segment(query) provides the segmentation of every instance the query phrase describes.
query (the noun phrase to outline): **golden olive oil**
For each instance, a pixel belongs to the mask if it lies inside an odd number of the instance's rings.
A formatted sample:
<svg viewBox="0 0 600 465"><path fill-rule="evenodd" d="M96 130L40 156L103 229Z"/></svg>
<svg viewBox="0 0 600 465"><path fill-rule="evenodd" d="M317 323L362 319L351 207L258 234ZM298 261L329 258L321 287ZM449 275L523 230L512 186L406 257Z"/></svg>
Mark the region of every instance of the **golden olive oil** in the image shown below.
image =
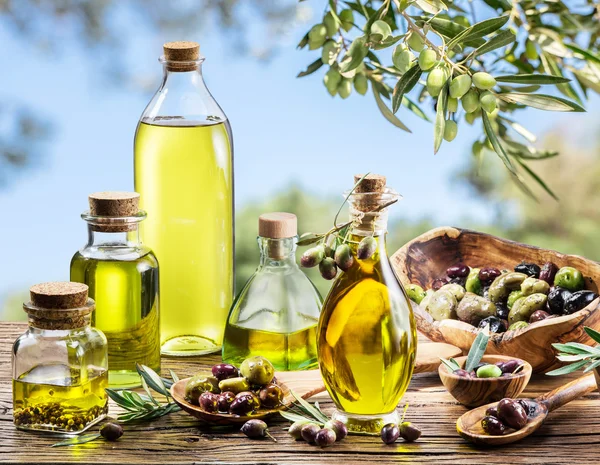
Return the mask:
<svg viewBox="0 0 600 465"><path fill-rule="evenodd" d="M108 376L106 370L90 371L86 372L86 379L82 379L79 371L72 369L65 365L39 365L13 381L14 421L18 428L74 433L81 432L104 418L108 410L108 399L104 389L108 387Z"/></svg>
<svg viewBox="0 0 600 465"><path fill-rule="evenodd" d="M383 245L384 236L378 236L379 249L369 260L356 260L353 266L337 278L323 307L318 332L318 350L320 367L326 387L338 408L349 414L371 416L388 414L393 412L408 386L412 375L416 350L416 333L410 305L392 270ZM362 236L350 235L352 252L356 255L356 247Z"/></svg>
<svg viewBox="0 0 600 465"><path fill-rule="evenodd" d="M224 327L233 295L233 186L232 149L227 123L195 124L184 120L162 117L153 119L152 124L143 120L138 127L135 140L135 189L141 195L140 207L147 211L148 218L141 227L142 242L154 250L161 265L161 330L162 352L169 355L194 355L213 352L221 349Z"/></svg>
<svg viewBox="0 0 600 465"><path fill-rule="evenodd" d="M108 340L109 383L111 387L127 387L140 385L140 378L136 369L136 363L146 365L156 371L160 371L160 344L158 306L158 263L151 251L139 256L133 253L129 254L124 250L122 260L104 259L83 256L80 252L76 253L71 262L71 280L87 284L89 288L89 296L96 301L96 309L92 316L92 325L103 331ZM111 256L115 257L116 253L112 251Z"/></svg>
<svg viewBox="0 0 600 465"><path fill-rule="evenodd" d="M258 330L235 325L228 325L225 332L225 349L222 357L227 362L239 366L245 359L252 355L259 354L269 360L274 366L276 370L288 371L312 369L317 367L316 339L316 320L315 325L292 333L280 333Z"/></svg>

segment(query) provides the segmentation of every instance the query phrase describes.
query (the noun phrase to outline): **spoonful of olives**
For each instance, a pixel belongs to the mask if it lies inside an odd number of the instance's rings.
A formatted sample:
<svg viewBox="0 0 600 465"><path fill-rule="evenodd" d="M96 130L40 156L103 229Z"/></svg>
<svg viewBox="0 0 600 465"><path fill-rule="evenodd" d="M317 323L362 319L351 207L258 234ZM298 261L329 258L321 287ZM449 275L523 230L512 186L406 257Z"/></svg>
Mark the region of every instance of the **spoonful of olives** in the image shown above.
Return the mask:
<svg viewBox="0 0 600 465"><path fill-rule="evenodd" d="M472 410L462 415L456 422L457 431L464 439L477 444L496 446L516 442L530 435L542 425L549 413L561 407L569 402L593 391L597 388L593 372L555 389L534 399L503 400L498 403L491 403ZM498 415L506 421L498 420ZM484 424L488 431L484 430ZM489 434L490 430L495 434Z"/></svg>

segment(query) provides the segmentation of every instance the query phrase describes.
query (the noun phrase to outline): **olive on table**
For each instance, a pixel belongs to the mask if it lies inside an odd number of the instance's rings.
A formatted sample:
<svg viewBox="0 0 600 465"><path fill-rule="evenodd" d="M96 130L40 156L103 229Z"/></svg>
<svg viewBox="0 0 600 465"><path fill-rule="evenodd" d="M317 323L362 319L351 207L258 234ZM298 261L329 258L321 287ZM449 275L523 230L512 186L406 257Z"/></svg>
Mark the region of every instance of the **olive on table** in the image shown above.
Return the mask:
<svg viewBox="0 0 600 465"><path fill-rule="evenodd" d="M497 302L506 300L511 292L520 288L521 284L528 276L527 274L516 272L510 272L502 275L495 279L490 286L489 291L489 299L493 302Z"/></svg>
<svg viewBox="0 0 600 465"><path fill-rule="evenodd" d="M507 327L502 319L501 319L496 316L490 316L481 320L478 326L479 328L483 328L488 324L490 332L495 333L502 333L506 331Z"/></svg>
<svg viewBox="0 0 600 465"><path fill-rule="evenodd" d="M254 393L249 391L245 391L237 394L230 406L229 411L231 414L240 415L245 415L249 414L260 407L260 402L258 398Z"/></svg>
<svg viewBox="0 0 600 465"><path fill-rule="evenodd" d="M512 359L505 362L498 362L497 365L501 370L503 374L507 373L509 374L513 374L518 367L522 364L519 360Z"/></svg>
<svg viewBox="0 0 600 465"><path fill-rule="evenodd" d="M537 293L519 299L513 306L509 314L509 323L512 324L518 321L528 321L532 314L536 311L545 308L547 301L547 297L545 294Z"/></svg>
<svg viewBox="0 0 600 465"><path fill-rule="evenodd" d="M495 365L490 364L480 367L476 372L478 378L495 378L500 377L503 373L501 369Z"/></svg>
<svg viewBox="0 0 600 465"><path fill-rule="evenodd" d="M531 277L538 278L540 274L541 270L539 266L535 263L521 262L519 265L515 266L514 271L517 272L523 273Z"/></svg>
<svg viewBox="0 0 600 465"><path fill-rule="evenodd" d="M220 396L211 392L206 391L201 394L199 398L199 406L207 412L218 412L218 402Z"/></svg>
<svg viewBox="0 0 600 465"><path fill-rule="evenodd" d="M334 431L336 437L336 441L340 441L344 439L348 434L348 430L346 425L342 422L338 420L330 420L324 424L324 428L328 428Z"/></svg>
<svg viewBox="0 0 600 465"><path fill-rule="evenodd" d="M400 430L397 424L393 423L390 423L383 426L381 430L381 437L382 441L386 444L391 444L395 442L400 436Z"/></svg>
<svg viewBox="0 0 600 465"><path fill-rule="evenodd" d="M491 267L484 267L479 270L479 278L481 282L488 285L492 283L495 279L501 275L501 271L499 269Z"/></svg>
<svg viewBox="0 0 600 465"><path fill-rule="evenodd" d="M458 303L453 294L449 291L440 289L433 294L429 300L427 305L426 310L436 321L440 321L451 318L456 318L456 310Z"/></svg>
<svg viewBox="0 0 600 465"><path fill-rule="evenodd" d="M534 323L548 318L552 315L543 310L538 310L533 313L532 314L529 319L529 323Z"/></svg>
<svg viewBox="0 0 600 465"><path fill-rule="evenodd" d="M288 432L289 435L296 440L298 440L302 439L301 430L304 425L311 423L309 420L300 420L295 422L289 427Z"/></svg>
<svg viewBox="0 0 600 465"><path fill-rule="evenodd" d="M301 431L301 436L306 442L310 443L314 442L317 435L321 428L317 424L313 423L309 423L302 426Z"/></svg>
<svg viewBox="0 0 600 465"><path fill-rule="evenodd" d="M481 422L482 427L485 432L491 435L495 435L496 436L504 434L506 430L506 426L501 420L494 416L490 416L488 415L483 418Z"/></svg>
<svg viewBox="0 0 600 465"><path fill-rule="evenodd" d="M481 281L479 277L479 268L472 268L468 276L465 284L465 288L467 292L473 293L479 295L483 295L483 286Z"/></svg>
<svg viewBox="0 0 600 465"><path fill-rule="evenodd" d="M274 408L280 406L283 399L283 391L278 385L274 384L269 384L260 389L259 394L261 405L267 408Z"/></svg>
<svg viewBox="0 0 600 465"><path fill-rule="evenodd" d="M582 291L573 292L565 301L564 306L564 314L571 314L583 309L593 302L598 296L595 292L591 291L582 290Z"/></svg>
<svg viewBox="0 0 600 465"><path fill-rule="evenodd" d="M220 381L230 378L239 377L239 370L234 366L230 364L223 363L221 364L217 364L212 367L212 373L214 377L216 377Z"/></svg>
<svg viewBox="0 0 600 465"><path fill-rule="evenodd" d="M248 380L244 377L237 377L233 378L228 378L223 380L219 382L219 388L222 392L225 391L230 391L236 394L244 391L248 391L250 387Z"/></svg>
<svg viewBox="0 0 600 465"><path fill-rule="evenodd" d="M584 278L581 272L575 268L571 267L563 267L558 270L555 276L554 283L555 286L558 286L573 292L581 290L584 288L585 284Z"/></svg>
<svg viewBox="0 0 600 465"><path fill-rule="evenodd" d="M448 268L446 273L449 278L466 277L469 275L470 269L467 265L463 264L458 264L452 266Z"/></svg>
<svg viewBox="0 0 600 465"><path fill-rule="evenodd" d="M230 391L225 391L218 395L218 404L217 404L219 412L228 412L231 404L235 398L235 393L234 393Z"/></svg>
<svg viewBox="0 0 600 465"><path fill-rule="evenodd" d="M485 415L487 416L491 416L497 418L498 418L498 413L497 406L493 406L486 409Z"/></svg>
<svg viewBox="0 0 600 465"><path fill-rule="evenodd" d="M406 288L407 294L410 300L414 301L418 304L420 304L426 295L426 294L422 287L418 285L414 284L409 284Z"/></svg>
<svg viewBox="0 0 600 465"><path fill-rule="evenodd" d="M520 288L523 296L527 296L535 293L539 293L548 294L550 288L549 284L545 281L536 278L530 277L524 280Z"/></svg>
<svg viewBox="0 0 600 465"><path fill-rule="evenodd" d="M103 438L109 441L115 441L120 438L123 434L123 429L121 425L116 423L108 422L103 425L100 429L100 433Z"/></svg>
<svg viewBox="0 0 600 465"><path fill-rule="evenodd" d="M504 424L518 430L524 427L527 423L527 413L521 404L511 399L505 398L500 401L497 406L499 418Z"/></svg>
<svg viewBox="0 0 600 465"><path fill-rule="evenodd" d="M543 264L540 272L539 279L546 281L551 287L554 283L555 276L558 271L557 265L552 262L547 262Z"/></svg>
<svg viewBox="0 0 600 465"><path fill-rule="evenodd" d="M240 374L247 379L250 384L255 385L264 385L268 384L272 381L275 371L273 366L269 360L261 356L256 356L245 359L240 366Z"/></svg>
<svg viewBox="0 0 600 465"><path fill-rule="evenodd" d="M459 319L475 326L479 325L480 321L488 317L496 315L496 307L494 303L482 297L472 293L467 293L463 299L458 304L456 310L456 314Z"/></svg>
<svg viewBox="0 0 600 465"><path fill-rule="evenodd" d="M410 422L403 422L400 426L400 435L405 441L409 442L413 442L417 440L422 435L421 430Z"/></svg>
<svg viewBox="0 0 600 465"><path fill-rule="evenodd" d="M524 296L522 289L511 291L507 299L507 306L509 310L513 308L512 307L517 300Z"/></svg>
<svg viewBox="0 0 600 465"><path fill-rule="evenodd" d="M336 440L336 436L334 431L328 428L321 428L317 433L314 441L317 446L322 447L327 447L333 444Z"/></svg>
<svg viewBox="0 0 600 465"><path fill-rule="evenodd" d="M199 401L200 395L205 392L218 392L218 387L216 390L213 382L207 376L203 375L195 375L186 383L185 392L185 399L190 402L194 404L198 405Z"/></svg>
<svg viewBox="0 0 600 465"><path fill-rule="evenodd" d="M440 288L439 291L443 290L451 292L453 294L457 301L460 301L465 295L465 289L461 286L459 284L453 283L448 283Z"/></svg>
<svg viewBox="0 0 600 465"><path fill-rule="evenodd" d="M269 433L267 424L263 421L259 419L251 419L244 423L241 428L240 431L245 434L249 438L254 439L266 437L270 437L274 441L276 442L276 439L272 437Z"/></svg>
<svg viewBox="0 0 600 465"><path fill-rule="evenodd" d="M565 303L571 295L570 291L559 286L555 286L550 289L548 296L547 306L547 310L552 314L556 315L560 315L564 314Z"/></svg>

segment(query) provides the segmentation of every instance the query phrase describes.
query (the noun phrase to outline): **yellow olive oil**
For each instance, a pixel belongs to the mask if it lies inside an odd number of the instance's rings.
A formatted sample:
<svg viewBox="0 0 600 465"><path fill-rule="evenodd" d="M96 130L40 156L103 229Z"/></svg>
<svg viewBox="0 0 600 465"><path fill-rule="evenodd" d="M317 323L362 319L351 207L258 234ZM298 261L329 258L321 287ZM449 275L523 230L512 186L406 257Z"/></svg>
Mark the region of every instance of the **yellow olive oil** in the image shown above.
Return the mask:
<svg viewBox="0 0 600 465"><path fill-rule="evenodd" d="M111 387L128 387L140 385L140 378L136 369L136 363L146 365L156 371L160 371L160 344L158 298L158 263L153 254L148 251L140 256L125 248L122 252L122 260L114 259L119 255L114 251L110 252L112 259L89 257L77 252L71 262L71 280L87 284L89 288L89 296L95 300L96 308L92 316L92 325L103 331L108 341L108 353L109 383Z"/></svg>
<svg viewBox="0 0 600 465"><path fill-rule="evenodd" d="M79 371L72 369L65 365L40 365L23 374L13 382L14 418L15 425L21 429L29 429L71 433L75 434L83 431L104 418L108 410L108 399L104 389L108 387L108 375L105 370L89 371L85 373L85 380L80 376Z"/></svg>
<svg viewBox="0 0 600 465"><path fill-rule="evenodd" d="M161 329L162 353L169 355L196 355L220 350L228 311L233 299L233 181L232 148L227 121L208 124L193 123L180 118L156 117L152 121L142 120L138 126L135 141L135 189L141 195L140 207L147 211L148 218L141 227L141 240L155 251L161 265Z"/></svg>
<svg viewBox="0 0 600 465"><path fill-rule="evenodd" d="M378 250L369 260L355 260L353 266L337 278L324 304L320 321L317 341L320 367L326 387L338 408L349 415L368 416L386 415L394 411L407 388L413 372L416 349L416 333L412 311L407 298L394 275L385 251L384 235L376 237L379 243ZM354 255L361 236L350 235ZM349 422L348 427L354 429Z"/></svg>
<svg viewBox="0 0 600 465"><path fill-rule="evenodd" d="M305 370L317 367L316 338L317 321L315 325L292 333L280 333L258 330L236 325L228 325L225 331L225 349L222 358L227 362L239 366L246 358L258 354L268 359L274 366L276 370L283 371Z"/></svg>

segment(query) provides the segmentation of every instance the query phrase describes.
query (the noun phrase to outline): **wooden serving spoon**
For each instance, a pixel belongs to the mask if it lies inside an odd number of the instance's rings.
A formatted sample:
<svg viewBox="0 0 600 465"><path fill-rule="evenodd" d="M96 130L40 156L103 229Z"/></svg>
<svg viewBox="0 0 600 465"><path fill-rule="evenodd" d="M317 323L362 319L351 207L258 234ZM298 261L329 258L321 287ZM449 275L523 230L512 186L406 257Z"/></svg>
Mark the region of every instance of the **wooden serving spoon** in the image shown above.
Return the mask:
<svg viewBox="0 0 600 465"><path fill-rule="evenodd" d="M495 436L487 434L480 425L486 409L498 403L491 403L472 410L461 416L456 423L457 431L463 438L473 443L492 446L512 443L520 440L530 435L542 425L549 413L561 407L569 402L597 389L594 374L591 373L555 389L534 399L528 399L536 404L535 412L529 416L528 421L524 428L502 435Z"/></svg>

